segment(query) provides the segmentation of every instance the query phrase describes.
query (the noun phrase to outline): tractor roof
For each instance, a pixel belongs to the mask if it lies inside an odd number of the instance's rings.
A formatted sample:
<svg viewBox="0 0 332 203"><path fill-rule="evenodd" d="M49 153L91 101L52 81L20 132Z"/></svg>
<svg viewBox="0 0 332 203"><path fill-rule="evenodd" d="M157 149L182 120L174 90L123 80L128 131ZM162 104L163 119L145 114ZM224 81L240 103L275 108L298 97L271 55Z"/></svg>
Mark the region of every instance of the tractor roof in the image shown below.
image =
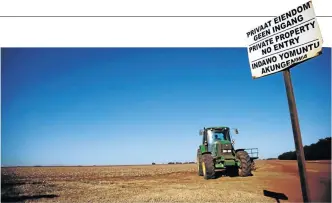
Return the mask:
<svg viewBox="0 0 332 203"><path fill-rule="evenodd" d="M206 129L220 129L225 128L229 129L229 127L223 126L217 126L213 127L206 127Z"/></svg>

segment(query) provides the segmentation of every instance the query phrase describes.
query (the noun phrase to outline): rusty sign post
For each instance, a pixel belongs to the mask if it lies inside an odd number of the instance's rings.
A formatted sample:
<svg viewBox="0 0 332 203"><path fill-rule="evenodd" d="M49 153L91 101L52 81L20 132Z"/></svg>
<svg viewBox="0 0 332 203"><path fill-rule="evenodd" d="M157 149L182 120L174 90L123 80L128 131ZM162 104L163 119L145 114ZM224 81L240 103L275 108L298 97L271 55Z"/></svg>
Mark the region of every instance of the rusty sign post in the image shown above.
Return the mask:
<svg viewBox="0 0 332 203"><path fill-rule="evenodd" d="M296 105L291 78L290 69L299 64L322 54L322 46L323 42L322 38L313 7L312 2L309 1L305 3L252 29L246 33L248 46L247 50L252 78L255 79L270 75L282 71L286 90L292 127L297 159L303 199L304 202L310 202L310 194L306 176L306 167L305 158L301 135L299 122Z"/></svg>

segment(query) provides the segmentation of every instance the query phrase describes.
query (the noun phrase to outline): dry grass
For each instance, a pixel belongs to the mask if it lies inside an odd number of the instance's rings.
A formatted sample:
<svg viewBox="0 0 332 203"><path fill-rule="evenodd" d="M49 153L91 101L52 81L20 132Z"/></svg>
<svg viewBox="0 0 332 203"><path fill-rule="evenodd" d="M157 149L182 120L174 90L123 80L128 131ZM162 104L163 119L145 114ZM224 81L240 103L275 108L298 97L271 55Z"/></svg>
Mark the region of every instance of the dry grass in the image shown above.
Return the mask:
<svg viewBox="0 0 332 203"><path fill-rule="evenodd" d="M178 165L125 166L101 167L37 167L15 168L2 168L2 196L7 198L5 200L12 200L52 202L275 202L276 200L263 195L263 189L272 190L271 185L277 180L287 180L294 177L290 174L283 173L277 170L280 166L272 164L268 162L257 162L258 169L253 176L244 178L240 177L223 177L213 180L205 180L201 177L197 176L196 165L192 164Z"/></svg>

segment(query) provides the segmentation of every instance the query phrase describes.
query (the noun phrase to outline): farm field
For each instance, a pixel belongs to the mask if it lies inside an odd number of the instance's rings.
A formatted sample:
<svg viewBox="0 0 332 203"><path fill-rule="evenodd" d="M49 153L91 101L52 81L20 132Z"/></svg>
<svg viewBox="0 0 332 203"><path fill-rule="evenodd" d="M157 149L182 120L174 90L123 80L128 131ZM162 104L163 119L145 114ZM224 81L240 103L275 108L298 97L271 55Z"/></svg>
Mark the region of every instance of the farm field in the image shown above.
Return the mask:
<svg viewBox="0 0 332 203"><path fill-rule="evenodd" d="M280 202L302 202L300 182L297 172L297 161L261 160L256 162L257 168L250 177L221 177L211 180L205 180L197 174L196 164L162 165L130 166L105 166L83 167L34 167L2 168L1 175L1 187L2 202L18 201L33 202L278 202L272 196L280 198ZM331 161L319 161L317 162L306 162L312 202L331 202Z"/></svg>

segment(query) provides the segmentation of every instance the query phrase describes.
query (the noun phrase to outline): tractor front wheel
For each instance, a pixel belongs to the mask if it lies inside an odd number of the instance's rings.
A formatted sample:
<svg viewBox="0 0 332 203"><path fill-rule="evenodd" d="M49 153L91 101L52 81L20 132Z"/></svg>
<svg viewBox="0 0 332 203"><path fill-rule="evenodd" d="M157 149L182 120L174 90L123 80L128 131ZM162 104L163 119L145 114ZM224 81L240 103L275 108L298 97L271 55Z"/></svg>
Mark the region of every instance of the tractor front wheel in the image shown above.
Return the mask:
<svg viewBox="0 0 332 203"><path fill-rule="evenodd" d="M251 162L250 157L246 151L238 151L236 154L237 157L240 161L240 165L238 169L238 174L243 177L251 175Z"/></svg>
<svg viewBox="0 0 332 203"><path fill-rule="evenodd" d="M214 160L211 154L204 154L202 158L203 158L202 162L202 166L204 179L214 179L215 177L215 171Z"/></svg>
<svg viewBox="0 0 332 203"><path fill-rule="evenodd" d="M197 162L198 174L199 176L203 176L202 160L202 157L200 149L198 149L197 152Z"/></svg>

